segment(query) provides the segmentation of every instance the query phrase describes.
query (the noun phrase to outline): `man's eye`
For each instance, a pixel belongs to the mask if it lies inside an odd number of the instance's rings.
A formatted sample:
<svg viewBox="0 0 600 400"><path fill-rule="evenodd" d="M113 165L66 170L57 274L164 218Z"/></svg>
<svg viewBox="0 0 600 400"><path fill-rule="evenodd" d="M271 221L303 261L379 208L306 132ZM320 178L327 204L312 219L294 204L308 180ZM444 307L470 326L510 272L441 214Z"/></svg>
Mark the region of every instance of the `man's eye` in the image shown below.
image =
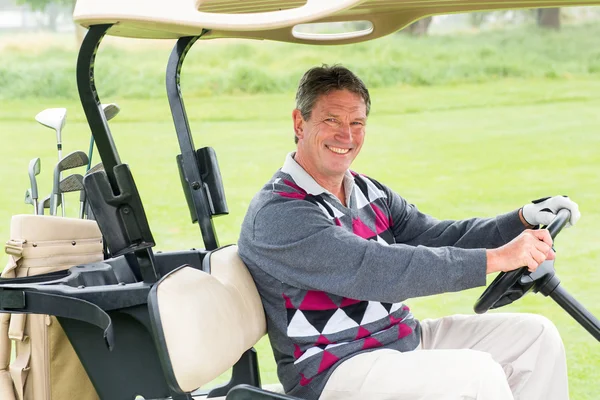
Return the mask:
<svg viewBox="0 0 600 400"><path fill-rule="evenodd" d="M363 126L364 124L365 123L358 121L354 121L356 122L352 122L352 125L359 126Z"/></svg>
<svg viewBox="0 0 600 400"><path fill-rule="evenodd" d="M324 121L329 122L331 122L334 123L338 121L334 118L328 118Z"/></svg>

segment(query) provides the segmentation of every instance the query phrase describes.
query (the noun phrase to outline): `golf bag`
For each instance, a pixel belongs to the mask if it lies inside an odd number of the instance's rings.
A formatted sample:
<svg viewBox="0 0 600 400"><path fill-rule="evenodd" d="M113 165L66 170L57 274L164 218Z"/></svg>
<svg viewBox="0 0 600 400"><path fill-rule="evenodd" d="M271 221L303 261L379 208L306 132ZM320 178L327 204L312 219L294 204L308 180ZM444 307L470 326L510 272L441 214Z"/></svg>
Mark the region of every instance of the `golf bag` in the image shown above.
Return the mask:
<svg viewBox="0 0 600 400"><path fill-rule="evenodd" d="M97 400L98 396L75 352L56 318L48 315L26 314L4 314L0 315L0 400ZM18 278L65 270L75 265L103 261L103 249L101 233L95 221L47 216L25 215L12 216L10 239L6 244L5 250L9 257L8 264L2 273L3 278ZM11 355L14 351L15 357L11 364Z"/></svg>

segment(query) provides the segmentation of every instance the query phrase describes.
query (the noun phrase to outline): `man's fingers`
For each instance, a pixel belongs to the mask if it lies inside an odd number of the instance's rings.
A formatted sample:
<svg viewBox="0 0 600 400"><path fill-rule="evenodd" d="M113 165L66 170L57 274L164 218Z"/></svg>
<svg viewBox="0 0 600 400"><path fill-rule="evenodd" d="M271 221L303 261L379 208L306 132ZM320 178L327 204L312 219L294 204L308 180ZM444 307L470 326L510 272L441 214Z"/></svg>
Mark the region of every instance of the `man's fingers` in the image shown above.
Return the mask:
<svg viewBox="0 0 600 400"><path fill-rule="evenodd" d="M547 260L554 260L556 257L555 253L551 248L547 254L546 259Z"/></svg>
<svg viewBox="0 0 600 400"><path fill-rule="evenodd" d="M572 201L569 197L561 196L556 196L551 199L552 203L552 209L557 212L559 209L564 208L568 209L570 212L569 226L575 225L581 216L579 209L578 204Z"/></svg>
<svg viewBox="0 0 600 400"><path fill-rule="evenodd" d="M554 219L556 215L552 212L548 211L540 211L537 216L537 221L539 224L546 225L550 224Z"/></svg>
<svg viewBox="0 0 600 400"><path fill-rule="evenodd" d="M529 262L528 260L527 265L529 272L534 272L537 267L538 267L539 263L535 261L532 257L529 257Z"/></svg>
<svg viewBox="0 0 600 400"><path fill-rule="evenodd" d="M552 238L548 230L546 229L542 229L538 230L534 230L528 231L533 235L539 240L543 242L549 246L552 246L553 243Z"/></svg>
<svg viewBox="0 0 600 400"><path fill-rule="evenodd" d="M538 249L533 249L531 253L531 256L533 259L537 264L535 265L536 267L540 264L546 260L546 252L542 250Z"/></svg>

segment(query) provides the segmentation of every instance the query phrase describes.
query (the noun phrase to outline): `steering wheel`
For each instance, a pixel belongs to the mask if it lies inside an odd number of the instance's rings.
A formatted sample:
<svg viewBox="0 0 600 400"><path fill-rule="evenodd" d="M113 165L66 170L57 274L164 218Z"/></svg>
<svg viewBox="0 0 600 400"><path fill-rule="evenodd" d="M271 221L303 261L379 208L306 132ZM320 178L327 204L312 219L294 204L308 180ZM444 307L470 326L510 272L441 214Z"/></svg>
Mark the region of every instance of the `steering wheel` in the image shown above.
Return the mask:
<svg viewBox="0 0 600 400"><path fill-rule="evenodd" d="M485 290L476 302L474 306L474 311L478 314L482 314L486 312L491 308L495 308L496 303L506 295L514 285L518 284L522 275L528 271L527 267L520 268L506 272L500 272L494 280ZM570 218L570 213L568 209L560 209L554 219L548 226L543 228L548 230L553 240L559 234Z"/></svg>

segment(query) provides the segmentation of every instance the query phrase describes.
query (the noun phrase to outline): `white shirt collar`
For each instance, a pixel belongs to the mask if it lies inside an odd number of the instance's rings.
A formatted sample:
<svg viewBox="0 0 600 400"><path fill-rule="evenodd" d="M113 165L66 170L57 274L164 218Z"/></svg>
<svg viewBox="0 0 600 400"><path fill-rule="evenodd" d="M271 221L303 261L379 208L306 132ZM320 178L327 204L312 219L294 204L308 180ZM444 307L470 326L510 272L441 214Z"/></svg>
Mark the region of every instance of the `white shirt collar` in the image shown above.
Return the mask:
<svg viewBox="0 0 600 400"><path fill-rule="evenodd" d="M337 197L324 188L319 184L315 180L310 174L306 172L302 166L296 162L294 158L295 152L290 152L286 157L281 171L291 176L295 183L308 193L314 195L318 195L323 193L327 193L337 199ZM346 203L349 204L354 184L354 179L349 170L346 169L343 180L344 188L346 199Z"/></svg>

